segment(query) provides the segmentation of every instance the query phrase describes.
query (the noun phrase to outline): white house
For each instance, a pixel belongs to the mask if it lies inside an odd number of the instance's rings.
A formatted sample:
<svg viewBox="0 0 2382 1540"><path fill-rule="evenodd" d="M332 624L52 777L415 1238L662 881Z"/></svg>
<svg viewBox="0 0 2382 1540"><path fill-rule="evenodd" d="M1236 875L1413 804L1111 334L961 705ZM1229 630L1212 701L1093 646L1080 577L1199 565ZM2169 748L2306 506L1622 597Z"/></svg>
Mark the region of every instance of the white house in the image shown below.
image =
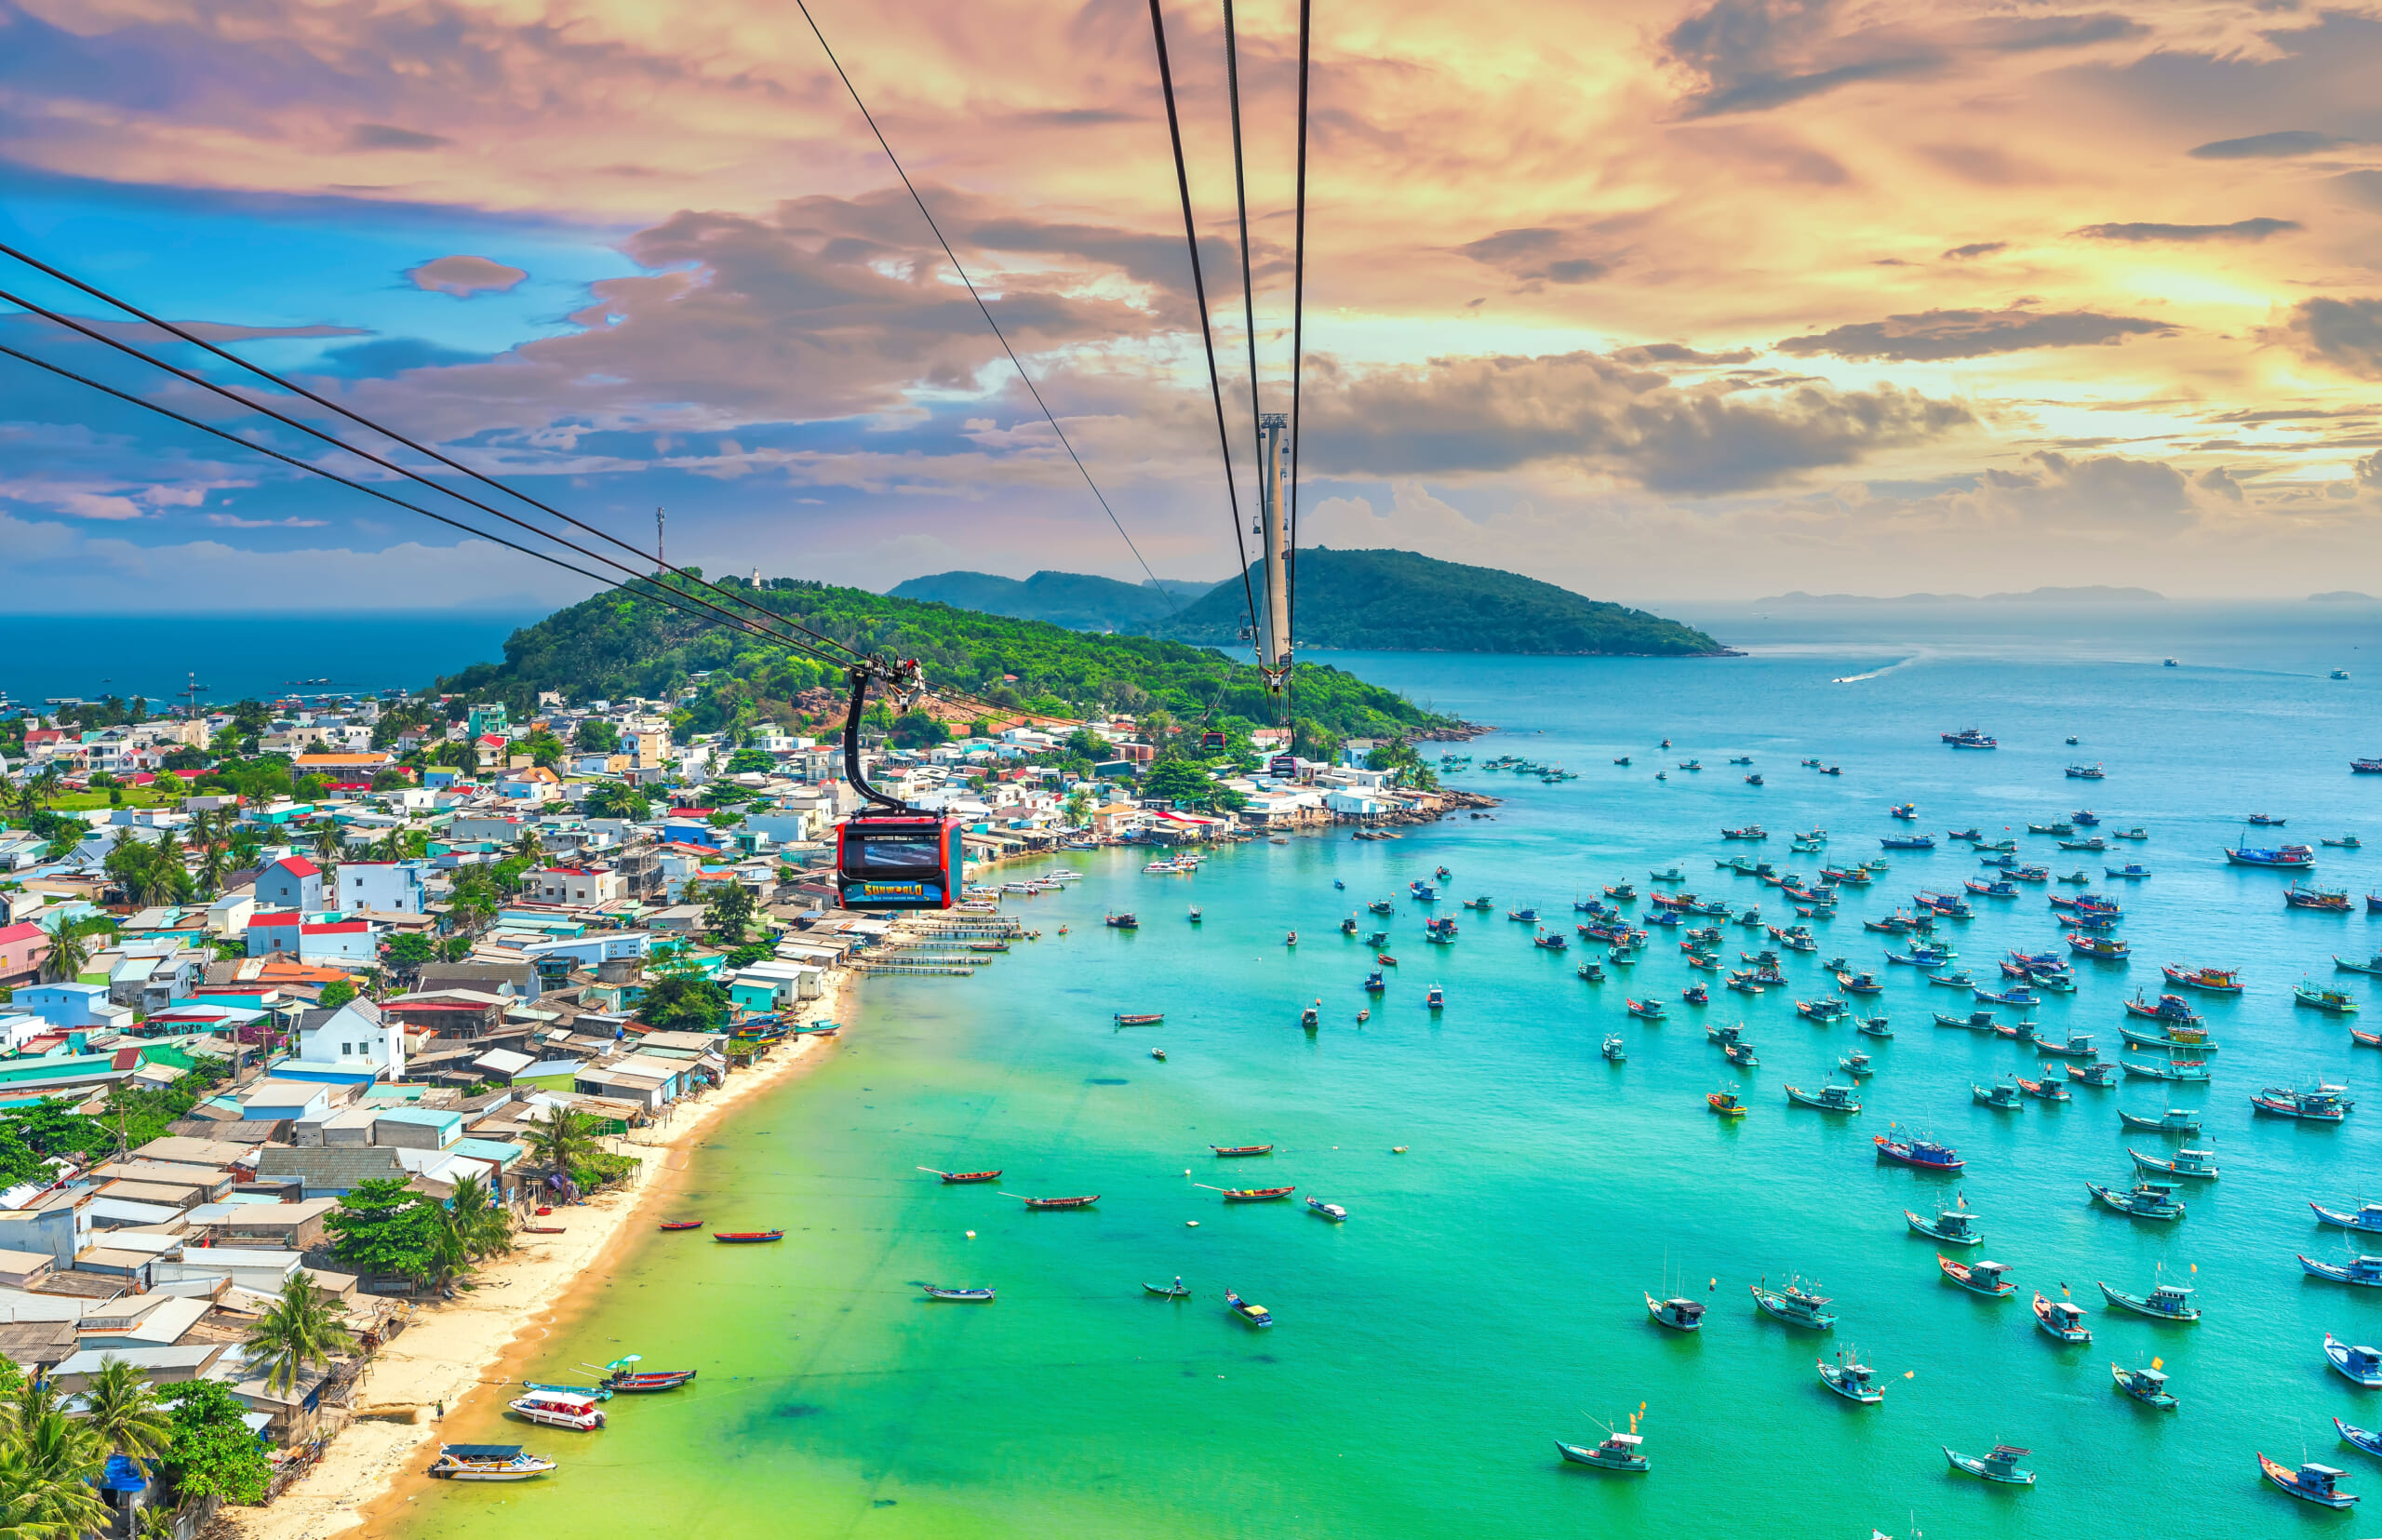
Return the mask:
<svg viewBox="0 0 2382 1540"><path fill-rule="evenodd" d="M372 1001L361 996L328 1011L308 1011L301 1018L298 1059L303 1067L369 1073L374 1078L402 1079L406 1066L403 1027L395 1018L385 1017Z"/></svg>
<svg viewBox="0 0 2382 1540"><path fill-rule="evenodd" d="M621 874L607 865L560 866L542 869L534 874L541 900L548 904L596 904L621 896Z"/></svg>
<svg viewBox="0 0 2382 1540"><path fill-rule="evenodd" d="M367 910L417 914L424 911L423 877L428 863L416 861L391 863L348 861L339 866L335 879L338 890L337 908L345 911Z"/></svg>

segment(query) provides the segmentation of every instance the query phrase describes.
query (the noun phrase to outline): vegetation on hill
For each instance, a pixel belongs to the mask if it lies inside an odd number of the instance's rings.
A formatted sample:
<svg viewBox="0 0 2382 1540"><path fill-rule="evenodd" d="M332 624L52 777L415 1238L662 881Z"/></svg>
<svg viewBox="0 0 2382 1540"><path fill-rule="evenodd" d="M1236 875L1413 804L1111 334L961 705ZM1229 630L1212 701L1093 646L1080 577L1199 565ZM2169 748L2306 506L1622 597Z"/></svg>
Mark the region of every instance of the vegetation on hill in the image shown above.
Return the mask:
<svg viewBox="0 0 2382 1540"><path fill-rule="evenodd" d="M1024 581L978 572L955 571L910 579L890 589L890 596L932 602L1019 619L1042 621L1077 630L1149 631L1213 585L1207 583L1167 581L1156 586L1099 576L1043 570Z"/></svg>
<svg viewBox="0 0 2382 1540"><path fill-rule="evenodd" d="M932 687L963 691L1004 709L1070 718L1119 711L1219 727L1273 723L1278 708L1253 666L1183 642L1143 636L1089 635L1054 625L797 580L768 579L757 589L732 577L721 584L860 652L918 658ZM768 723L796 730L841 718L843 676L824 663L659 602L648 579L569 607L508 637L503 664L481 663L437 682L435 690L475 700L501 701L527 715L541 690L562 690L573 701L671 696L691 679L698 688L675 718L681 731L746 730ZM1300 727L1310 741L1349 736L1385 737L1457 725L1398 694L1328 665L1300 664L1290 688Z"/></svg>
<svg viewBox="0 0 2382 1540"><path fill-rule="evenodd" d="M1294 611L1298 645L1324 649L1688 657L1726 655L1729 650L1710 636L1687 625L1615 604L1592 600L1556 585L1494 569L1462 565L1395 550L1340 551L1318 547L1297 553ZM1240 582L1228 582L1209 592L1162 626L1163 634L1193 641L1226 642L1247 624L1247 602Z"/></svg>

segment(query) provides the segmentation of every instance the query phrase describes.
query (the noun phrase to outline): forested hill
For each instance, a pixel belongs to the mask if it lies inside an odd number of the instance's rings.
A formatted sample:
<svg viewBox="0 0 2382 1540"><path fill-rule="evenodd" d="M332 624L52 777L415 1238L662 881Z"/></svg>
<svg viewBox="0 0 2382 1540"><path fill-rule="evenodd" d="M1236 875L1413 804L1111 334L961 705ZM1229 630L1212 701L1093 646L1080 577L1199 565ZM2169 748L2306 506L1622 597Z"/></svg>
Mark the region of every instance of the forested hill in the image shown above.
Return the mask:
<svg viewBox="0 0 2382 1540"><path fill-rule="evenodd" d="M720 584L863 653L919 658L930 685L961 690L1005 706L1064 716L1163 710L1180 720L1266 725L1276 720L1276 706L1252 666L1182 642L1145 636L1091 635L1049 624L792 579L767 579L758 586L728 577ZM503 664L480 663L438 682L439 690L529 711L541 690L561 690L570 702L672 694L696 674L707 675L688 711L693 730L774 721L791 728L816 723L822 700L802 701L805 691L845 688L836 668L657 601L649 579L564 609L508 637ZM1385 737L1456 723L1335 667L1301 664L1292 687L1297 715L1336 736Z"/></svg>
<svg viewBox="0 0 2382 1540"><path fill-rule="evenodd" d="M997 615L1047 622L1077 630L1119 630L1146 632L1214 585L1211 583L1168 580L1161 584L1130 583L1104 576L1042 570L1024 580L970 571L954 571L910 579L889 590L890 596L943 603Z"/></svg>
<svg viewBox="0 0 2382 1540"><path fill-rule="evenodd" d="M1297 552L1294 613L1297 646L1320 649L1692 657L1729 655L1729 649L1707 635L1679 623L1609 602L1596 601L1555 585L1499 569L1457 564L1396 550L1333 550L1318 546ZM1160 628L1166 636L1227 646L1249 623L1242 583L1229 580L1191 604Z"/></svg>

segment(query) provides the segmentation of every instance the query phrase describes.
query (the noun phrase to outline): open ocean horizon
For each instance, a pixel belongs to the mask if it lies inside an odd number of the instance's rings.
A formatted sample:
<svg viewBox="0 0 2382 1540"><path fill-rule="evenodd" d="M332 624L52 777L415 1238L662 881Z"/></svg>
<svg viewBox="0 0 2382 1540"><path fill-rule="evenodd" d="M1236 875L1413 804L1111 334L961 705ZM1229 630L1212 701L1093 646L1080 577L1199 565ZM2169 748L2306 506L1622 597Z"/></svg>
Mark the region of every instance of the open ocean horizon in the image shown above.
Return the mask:
<svg viewBox="0 0 2382 1540"><path fill-rule="evenodd" d="M1752 655L1720 663L1340 653L1329 661L1502 730L1461 749L1560 764L1581 778L1555 783L1471 770L1452 782L1505 798L1493 820L1454 819L1380 843L1332 837L1227 848L1193 877L1144 877L1131 850L1063 854L1085 878L1064 895L1009 901L1040 932L970 981L873 977L826 1063L733 1116L692 1152L685 1211L719 1228L784 1225L783 1248L717 1247L701 1233L643 1236L553 1332L526 1373L551 1381L628 1352L702 1374L688 1392L614 1401L606 1431L582 1437L517 1424L492 1394L449 1414L445 1438L522 1442L563 1463L542 1482L425 1493L397 1533L463 1540L610 1527L636 1512L716 1536L1140 1537L1760 1536L1861 1540L1876 1529L2018 1537L2364 1531L2263 1487L2254 1454L2340 1465L2349 1492L2382 1492L2382 1464L2336 1441L2329 1418L2382 1422L2382 1401L2326 1366L2322 1336L2382 1340L2382 1293L2306 1278L2294 1253L2344 1261L2359 1250L2307 1209L2382 1199L2382 1056L2291 997L2302 977L2347 987L2375 1012L2382 990L2331 963L2382 949L2377 920L2285 910L2286 876L2222 860L2252 811L2288 819L2281 838L2363 834L2367 850L2323 850L2313 879L2358 894L2382 887L2382 777L2352 777L2348 759L2382 752L2365 612L2176 632L2131 615L2083 636L2037 612L1928 627L1885 615L1746 617L1720 633ZM1974 1002L1886 959L1861 922L1979 873L1965 844L1904 854L1785 964L1792 987L1683 1005L1692 973L1666 931L1600 984L1504 914L1525 904L1568 933L1574 900L1676 864L1694 891L1784 918L1778 891L1714 865L1746 850L1795 870L1877 858L1905 800L1936 837L1974 824L2121 901L2130 963L2077 962L2080 989L2028 1012L2051 1038L2088 1031L2115 1058L2126 998L2161 993L2162 961L2241 968L2242 998L2195 997L2220 1045L2205 1087L2137 1080L2005 1113L1974 1105L1970 1088L2039 1065L2023 1045L1931 1024ZM2084 1183L2130 1184L2129 1150L2167 1146L2117 1118L2171 1104L2201 1109L2222 1179L2189 1185L2182 1222L2152 1224L2097 1208ZM1965 1199L2018 1295L1991 1302L1953 1288L1902 1217ZM2063 945L2042 885L1942 927L1981 981L2008 951ZM1832 954L1883 977L1891 1040L1802 1020ZM1587 1442L1642 1405L1651 1473L1624 1478L1562 1465L1555 1441ZM2253 1116L2254 1091L2324 1078L2362 1104L2340 1127ZM1835 1300L1835 1332L1796 1332L1755 1311L1747 1288L1796 1275ZM2189 1327L2108 1312L2095 1283L2140 1292L2185 1281L2207 1317ZM1857 1046L1877 1062L1855 1118L1789 1105ZM2151 838L2094 857L2025 831L2083 808ZM1969 1161L1955 1177L1880 1163L1873 1135L1932 1131ZM1948 1474L1942 1447L1979 1453L2002 1440L2030 1448L2031 1490ZM1820 1386L1814 1360L1849 1346L1880 1373L1885 1403L1855 1408ZM1360 991L1373 951L1336 927L1376 898L1392 901L1386 994ZM2182 1406L2158 1413L2114 1393L2109 1366L2160 1363ZM2084 1305L2094 1341L2066 1347L2035 1329L2034 1291ZM1653 1327L1640 1295L1685 1291L1711 1306L1698 1334ZM1761 1066L1726 1066L1704 1028L1741 1020ZM1296 1185L1293 1203L1225 1207L1211 1187ZM1030 1213L1003 1194L1100 1194L1091 1211ZM942 1187L917 1166L1003 1169L999 1187ZM1254 1333L1224 1311L1224 1288L1268 1306L1279 1324ZM997 1288L991 1306L928 1304L923 1283ZM1952 751L1937 735L1973 725L2001 738L1996 753ZM1729 1087L1753 1109L1741 1123L1713 1118L1704 1095ZM1790 855L1786 833L1822 826L1825 856ZM1432 906L1406 895L1442 864L1453 874ZM1224 1164L1208 1146L1257 1142L1273 1156ZM1425 914L1459 919L1453 945L1425 943ZM1337 1225L1297 1206L1310 1194L1349 1209ZM1195 1292L1180 1304L1143 1292L1180 1274ZM1117 1029L1114 1012L1164 1011L1161 1026ZM1667 1002L1659 1024L1626 1015L1629 997ZM1758 848L1719 837L1748 821L1772 831ZM2097 880L2126 859L2150 866L2148 881ZM1733 926L1723 956L1770 944Z"/></svg>

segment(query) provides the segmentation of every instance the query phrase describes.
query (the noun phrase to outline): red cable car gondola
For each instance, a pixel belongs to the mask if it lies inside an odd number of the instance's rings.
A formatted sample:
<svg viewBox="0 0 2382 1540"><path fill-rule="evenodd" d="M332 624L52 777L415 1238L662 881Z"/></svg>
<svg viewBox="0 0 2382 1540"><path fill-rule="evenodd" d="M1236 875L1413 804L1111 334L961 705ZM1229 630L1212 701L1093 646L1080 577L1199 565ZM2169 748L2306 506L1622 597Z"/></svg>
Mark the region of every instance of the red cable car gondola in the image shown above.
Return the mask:
<svg viewBox="0 0 2382 1540"><path fill-rule="evenodd" d="M890 665L874 659L850 668L853 689L844 736L847 776L872 806L850 814L838 828L836 860L839 900L848 908L891 909L949 909L958 899L964 873L960 821L907 806L873 789L863 775L859 748L859 726L870 680L881 676L909 699L923 690L917 663L907 659Z"/></svg>

